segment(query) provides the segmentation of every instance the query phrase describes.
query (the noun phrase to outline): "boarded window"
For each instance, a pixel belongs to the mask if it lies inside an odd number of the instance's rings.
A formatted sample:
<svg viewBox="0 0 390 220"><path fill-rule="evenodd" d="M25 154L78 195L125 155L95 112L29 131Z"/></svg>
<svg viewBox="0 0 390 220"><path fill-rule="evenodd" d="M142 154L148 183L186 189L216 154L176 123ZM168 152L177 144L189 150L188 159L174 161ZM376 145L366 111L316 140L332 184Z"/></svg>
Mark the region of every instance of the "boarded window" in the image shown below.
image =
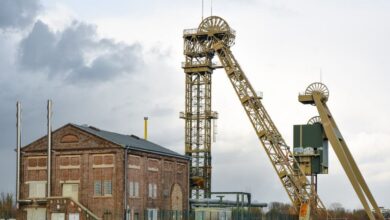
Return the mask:
<svg viewBox="0 0 390 220"><path fill-rule="evenodd" d="M60 156L60 168L64 169L75 168L80 168L80 155L72 155L70 156Z"/></svg>
<svg viewBox="0 0 390 220"><path fill-rule="evenodd" d="M63 143L75 143L79 142L79 140L78 136L70 134L66 134L68 135L64 135L61 139L60 142Z"/></svg>
<svg viewBox="0 0 390 220"><path fill-rule="evenodd" d="M171 162L165 161L164 164L164 171L172 171L173 169L173 163Z"/></svg>
<svg viewBox="0 0 390 220"><path fill-rule="evenodd" d="M70 165L73 166L79 166L80 164L80 157L78 156L74 156L76 157L70 157L71 162Z"/></svg>
<svg viewBox="0 0 390 220"><path fill-rule="evenodd" d="M113 155L104 155L104 164L113 164Z"/></svg>
<svg viewBox="0 0 390 220"><path fill-rule="evenodd" d="M138 169L140 169L141 163L141 158L138 156L129 155L128 159L129 161L129 168Z"/></svg>
<svg viewBox="0 0 390 220"><path fill-rule="evenodd" d="M46 159L47 158L40 158L36 159L38 160L38 167L45 167L45 169L47 165L46 162L47 162Z"/></svg>
<svg viewBox="0 0 390 220"><path fill-rule="evenodd" d="M58 160L60 165L60 175L61 181L75 180L79 180L80 178L80 166L81 156L79 155L71 155L67 156L60 156Z"/></svg>
<svg viewBox="0 0 390 220"><path fill-rule="evenodd" d="M38 170L47 169L47 160L45 156L40 156L36 157L28 157L27 160L28 170Z"/></svg>
<svg viewBox="0 0 390 220"><path fill-rule="evenodd" d="M60 165L63 166L69 166L69 157L65 156L61 156L63 157L60 157Z"/></svg>
<svg viewBox="0 0 390 220"><path fill-rule="evenodd" d="M27 210L27 219L30 220L46 220L46 208L29 208L25 209Z"/></svg>
<svg viewBox="0 0 390 220"><path fill-rule="evenodd" d="M33 181L29 182L29 198L42 198L46 197L46 181Z"/></svg>
<svg viewBox="0 0 390 220"><path fill-rule="evenodd" d="M78 191L79 185L77 184L63 184L62 187L62 196L65 197L71 197L73 200L78 201Z"/></svg>
<svg viewBox="0 0 390 220"><path fill-rule="evenodd" d="M34 158L29 158L28 161L28 167L37 167L37 163L38 164L36 159Z"/></svg>
<svg viewBox="0 0 390 220"><path fill-rule="evenodd" d="M65 220L65 213L51 213L51 218L49 219L54 220Z"/></svg>
<svg viewBox="0 0 390 220"><path fill-rule="evenodd" d="M159 169L159 161L155 159L148 159L148 170L151 171L158 171Z"/></svg>
<svg viewBox="0 0 390 220"><path fill-rule="evenodd" d="M94 168L105 167L114 167L114 155L110 154L101 155L97 154L98 155L93 155L93 166Z"/></svg>
<svg viewBox="0 0 390 220"><path fill-rule="evenodd" d="M93 164L95 165L99 165L103 164L103 156L99 155L95 155L93 158Z"/></svg>
<svg viewBox="0 0 390 220"><path fill-rule="evenodd" d="M177 167L177 172L179 173L183 173L185 170L185 165L181 164L178 164Z"/></svg>

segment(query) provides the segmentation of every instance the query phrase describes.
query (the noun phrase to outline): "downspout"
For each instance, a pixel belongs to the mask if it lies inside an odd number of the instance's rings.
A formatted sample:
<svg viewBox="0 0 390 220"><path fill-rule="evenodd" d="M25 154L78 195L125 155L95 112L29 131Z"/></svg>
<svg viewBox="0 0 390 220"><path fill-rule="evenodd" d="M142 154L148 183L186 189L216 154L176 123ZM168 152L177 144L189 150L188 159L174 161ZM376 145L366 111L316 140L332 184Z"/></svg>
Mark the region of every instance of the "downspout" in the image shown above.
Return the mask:
<svg viewBox="0 0 390 220"><path fill-rule="evenodd" d="M127 220L128 220L128 146L125 146L124 153L125 154L124 157L124 219Z"/></svg>
<svg viewBox="0 0 390 220"><path fill-rule="evenodd" d="M16 115L17 121L16 125L17 129L17 141L16 139L17 145L17 150L16 148L17 155L17 159L16 161L17 165L16 184L16 203L17 209L19 209L20 203L30 203L33 201L31 200L22 200L20 199L20 195L21 169L20 171L21 167L21 104L18 100L16 107L17 107L17 113Z"/></svg>
<svg viewBox="0 0 390 220"><path fill-rule="evenodd" d="M193 211L191 206L192 204L190 203L190 199L192 196L191 188L190 183L191 185L190 174L191 170L190 169L190 159L187 159L187 188L188 192L187 203L188 214L190 215L192 210Z"/></svg>
<svg viewBox="0 0 390 220"><path fill-rule="evenodd" d="M17 146L17 157L16 161L17 165L16 184L16 203L17 209L19 209L20 191L20 166L21 148L21 103L18 101L16 105L17 109L17 116L16 114L17 121L16 125L17 129L17 138L16 142Z"/></svg>
<svg viewBox="0 0 390 220"><path fill-rule="evenodd" d="M49 198L51 195L51 157L52 139L52 124L51 120L52 116L52 101L50 100L48 100L47 107L47 145L48 143L47 150L47 197Z"/></svg>

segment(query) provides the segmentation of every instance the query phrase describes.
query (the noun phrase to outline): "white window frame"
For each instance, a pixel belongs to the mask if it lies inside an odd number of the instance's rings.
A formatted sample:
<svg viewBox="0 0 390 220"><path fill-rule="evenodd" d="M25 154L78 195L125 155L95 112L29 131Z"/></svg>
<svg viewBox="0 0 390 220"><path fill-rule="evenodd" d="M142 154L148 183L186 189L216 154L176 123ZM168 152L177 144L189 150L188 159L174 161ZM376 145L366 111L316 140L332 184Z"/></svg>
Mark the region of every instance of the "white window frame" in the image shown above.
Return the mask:
<svg viewBox="0 0 390 220"><path fill-rule="evenodd" d="M158 216L158 209L156 208L148 208L147 211L147 220L157 220Z"/></svg>
<svg viewBox="0 0 390 220"><path fill-rule="evenodd" d="M134 181L130 181L129 184L129 197L132 198L138 198L139 196L139 182Z"/></svg>
<svg viewBox="0 0 390 220"><path fill-rule="evenodd" d="M156 199L157 197L157 184L155 183L149 183L148 186L148 197L151 198Z"/></svg>

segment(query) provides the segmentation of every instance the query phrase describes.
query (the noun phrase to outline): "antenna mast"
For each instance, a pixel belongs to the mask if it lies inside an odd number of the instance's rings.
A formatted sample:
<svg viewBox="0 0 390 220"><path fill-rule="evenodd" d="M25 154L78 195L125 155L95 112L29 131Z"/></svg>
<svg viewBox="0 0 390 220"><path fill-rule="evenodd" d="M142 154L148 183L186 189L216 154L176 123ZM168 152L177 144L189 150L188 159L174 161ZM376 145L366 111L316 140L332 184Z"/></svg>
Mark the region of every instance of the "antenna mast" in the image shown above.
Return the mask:
<svg viewBox="0 0 390 220"><path fill-rule="evenodd" d="M213 0L211 0L211 17L213 14Z"/></svg>
<svg viewBox="0 0 390 220"><path fill-rule="evenodd" d="M201 11L202 16L202 20L203 22L204 14L204 0L202 0L202 13Z"/></svg>

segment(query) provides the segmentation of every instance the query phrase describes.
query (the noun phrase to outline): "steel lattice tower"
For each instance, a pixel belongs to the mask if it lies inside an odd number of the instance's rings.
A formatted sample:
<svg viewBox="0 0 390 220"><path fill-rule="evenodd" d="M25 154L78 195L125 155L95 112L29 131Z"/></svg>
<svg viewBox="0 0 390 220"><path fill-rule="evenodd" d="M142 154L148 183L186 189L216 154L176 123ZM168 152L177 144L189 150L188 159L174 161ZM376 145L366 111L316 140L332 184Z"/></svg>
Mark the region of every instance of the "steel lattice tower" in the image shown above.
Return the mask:
<svg viewBox="0 0 390 220"><path fill-rule="evenodd" d="M191 157L190 171L191 191L191 198L199 199L200 198L209 198L211 190L211 158L212 120L218 118L217 113L212 111L211 104L211 93L212 73L215 68L211 61L214 55L208 53L204 50L206 41L197 38L192 32L196 30L186 30L184 33L184 49L185 61L182 66L185 73L185 112L179 116L185 120L185 151L186 155Z"/></svg>
<svg viewBox="0 0 390 220"><path fill-rule="evenodd" d="M215 115L211 110L211 80L212 72L216 68L212 63L213 56L217 56L229 79L252 125L278 176L293 204L296 211L299 212L301 207L307 207L311 202L316 213L321 214L326 210L323 204L317 195L310 195L310 189L311 185L301 169L293 165L297 163L290 150L261 102L261 98L257 94L229 48L234 45L235 31L221 18L214 15L203 20L197 29L184 30L184 50L185 60L183 67L186 74L186 111L181 115L186 121L185 140L186 154L192 158L190 175L191 183L192 198L210 197L211 169L211 121Z"/></svg>

